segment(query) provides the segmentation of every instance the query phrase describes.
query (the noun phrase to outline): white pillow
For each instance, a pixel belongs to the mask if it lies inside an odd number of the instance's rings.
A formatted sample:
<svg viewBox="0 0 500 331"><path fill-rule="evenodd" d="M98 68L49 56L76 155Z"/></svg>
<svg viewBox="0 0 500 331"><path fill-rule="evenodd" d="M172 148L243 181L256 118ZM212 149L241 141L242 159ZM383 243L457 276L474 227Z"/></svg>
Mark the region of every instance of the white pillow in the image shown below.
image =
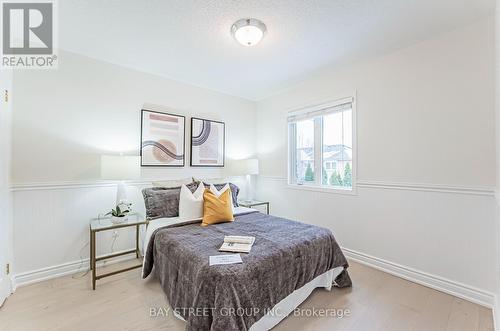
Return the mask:
<svg viewBox="0 0 500 331"><path fill-rule="evenodd" d="M226 183L225 186L222 187L220 191L213 185L215 184L210 184L210 191L216 195L218 197L227 190L231 189L230 188L229 183ZM233 215L234 213L234 204L231 196L231 204Z"/></svg>
<svg viewBox="0 0 500 331"><path fill-rule="evenodd" d="M186 185L182 185L181 188L179 202L179 218L183 220L188 220L203 219L203 195L205 188L202 182L193 194Z"/></svg>

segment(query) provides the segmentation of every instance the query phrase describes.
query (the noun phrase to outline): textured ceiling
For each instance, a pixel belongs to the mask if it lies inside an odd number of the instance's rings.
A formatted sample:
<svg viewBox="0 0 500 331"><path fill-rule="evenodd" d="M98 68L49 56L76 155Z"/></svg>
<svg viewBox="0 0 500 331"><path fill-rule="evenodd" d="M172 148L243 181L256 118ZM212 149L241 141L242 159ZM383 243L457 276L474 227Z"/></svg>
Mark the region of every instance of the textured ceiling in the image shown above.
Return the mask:
<svg viewBox="0 0 500 331"><path fill-rule="evenodd" d="M395 49L471 22L493 13L495 0L258 0L154 0L145 1L119 0L59 0L59 20L60 48L91 57L167 77L176 80L253 100L259 100L288 87L310 73L323 67ZM268 33L259 45L249 48L240 45L233 40L229 31L233 22L243 17L254 17L264 21L268 28Z"/></svg>

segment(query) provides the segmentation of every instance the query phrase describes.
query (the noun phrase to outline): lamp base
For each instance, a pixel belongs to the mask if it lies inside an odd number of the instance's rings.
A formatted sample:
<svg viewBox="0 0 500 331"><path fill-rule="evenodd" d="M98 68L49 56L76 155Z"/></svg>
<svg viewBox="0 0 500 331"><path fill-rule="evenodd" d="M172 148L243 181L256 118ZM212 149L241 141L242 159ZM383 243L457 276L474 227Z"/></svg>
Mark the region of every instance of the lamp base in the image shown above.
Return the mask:
<svg viewBox="0 0 500 331"><path fill-rule="evenodd" d="M246 175L246 200L251 202L251 201L255 200L253 192L252 181L252 175Z"/></svg>
<svg viewBox="0 0 500 331"><path fill-rule="evenodd" d="M117 189L116 206L117 206L122 203L128 203L127 190L125 183L122 181L117 184Z"/></svg>

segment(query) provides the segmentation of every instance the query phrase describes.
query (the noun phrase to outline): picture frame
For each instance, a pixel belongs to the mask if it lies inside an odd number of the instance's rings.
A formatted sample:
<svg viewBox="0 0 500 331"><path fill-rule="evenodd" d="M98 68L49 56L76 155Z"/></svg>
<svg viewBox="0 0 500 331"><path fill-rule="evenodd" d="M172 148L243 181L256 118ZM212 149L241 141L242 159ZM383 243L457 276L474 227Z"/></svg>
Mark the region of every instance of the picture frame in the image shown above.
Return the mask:
<svg viewBox="0 0 500 331"><path fill-rule="evenodd" d="M225 122L193 117L191 119L191 129L190 140L191 144L190 163L191 167L225 167Z"/></svg>
<svg viewBox="0 0 500 331"><path fill-rule="evenodd" d="M185 143L186 121L185 116L146 109L141 109L141 142L140 147L141 167L185 167Z"/></svg>

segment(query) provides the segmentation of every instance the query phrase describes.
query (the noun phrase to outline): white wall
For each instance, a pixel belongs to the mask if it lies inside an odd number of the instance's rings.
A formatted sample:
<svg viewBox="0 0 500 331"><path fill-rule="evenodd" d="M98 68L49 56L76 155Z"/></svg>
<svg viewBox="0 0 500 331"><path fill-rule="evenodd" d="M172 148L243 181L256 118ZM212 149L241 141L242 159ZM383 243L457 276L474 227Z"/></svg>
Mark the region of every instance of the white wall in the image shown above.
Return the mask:
<svg viewBox="0 0 500 331"><path fill-rule="evenodd" d="M494 71L494 25L492 17L384 56L337 69L323 70L297 86L258 103L257 135L261 172L259 180L259 199L270 199L273 213L332 228L341 245L348 249L350 255L367 262L408 274L414 278L476 301L492 305L495 286L494 267L494 206L493 189L495 182ZM338 97L347 96L357 90L358 192L353 196L294 190L286 186L287 163L286 111Z"/></svg>
<svg viewBox="0 0 500 331"><path fill-rule="evenodd" d="M14 117L13 184L40 182L78 181L99 178L99 154L114 152L138 153L140 142L140 110L144 107L170 111L177 114L209 118L226 122L226 154L228 159L250 157L255 151L254 141L255 105L250 101L179 83L156 76L142 73L67 52L61 52L59 70L17 71L13 83L21 88L15 102L16 113ZM193 172L216 176L222 173L222 169L200 170L185 168L143 168L143 178L190 176ZM186 136L186 163L189 164L189 144ZM186 118L186 134L190 132L190 119Z"/></svg>
<svg viewBox="0 0 500 331"><path fill-rule="evenodd" d="M495 33L496 40L496 52L495 56L496 76L496 99L495 110L496 119L495 117L496 131L496 196L495 234L496 252L495 259L496 283L496 297L494 315L495 326L497 330L500 329L500 0L496 0L496 35Z"/></svg>
<svg viewBox="0 0 500 331"><path fill-rule="evenodd" d="M208 90L195 87L70 53L60 51L59 70L31 71L18 71L14 77L14 84L18 92L14 105L15 109L13 120L13 171L15 235L14 248L17 272L21 282L63 270L68 270L77 265L81 257L88 257L87 246L82 250L88 239L88 219L108 209L113 205L115 191L113 187L95 183L99 176L99 158L101 154L123 152L138 155L140 140L140 108L166 110L186 116L186 166L182 168L143 168L140 184L130 188L136 208L143 209L139 190L151 180L194 176L207 177L219 177L227 174L226 168L199 169L189 167L189 147L190 117L194 116L224 121L226 125L226 161L250 157L255 154L255 104L249 101ZM124 229L115 246L115 250L131 247L133 237L130 231ZM98 253L103 253L110 250L110 236L103 236ZM45 269L40 272L32 272L39 269Z"/></svg>
<svg viewBox="0 0 500 331"><path fill-rule="evenodd" d="M13 253L12 240L13 234L12 211L12 203L10 187L11 153L11 129L12 107L13 94L12 87L12 71L0 70L0 91L1 95L0 106L0 306L3 300L11 291L11 275L6 275L5 264L9 262L12 266L13 258ZM5 99L5 90L8 90L9 96L7 102Z"/></svg>

